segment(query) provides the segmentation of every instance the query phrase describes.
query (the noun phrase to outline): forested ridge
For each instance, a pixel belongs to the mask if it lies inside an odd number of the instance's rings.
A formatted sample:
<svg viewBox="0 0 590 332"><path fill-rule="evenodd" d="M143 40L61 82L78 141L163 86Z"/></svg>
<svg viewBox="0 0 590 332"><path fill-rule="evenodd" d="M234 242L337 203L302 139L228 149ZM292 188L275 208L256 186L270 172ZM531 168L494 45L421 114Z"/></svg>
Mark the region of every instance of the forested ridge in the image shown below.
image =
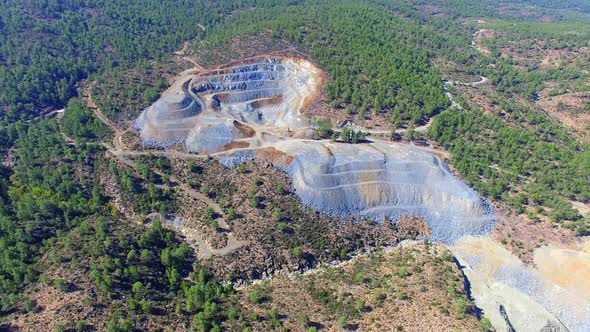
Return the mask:
<svg viewBox="0 0 590 332"><path fill-rule="evenodd" d="M551 133L542 133L529 129L506 126L503 122L477 110L465 112L447 111L438 116L430 132L432 137L450 150L453 163L464 177L477 189L489 197L503 200L511 204L517 211L525 212L527 205L538 206L537 213L548 214L554 221L577 220L580 216L566 200L587 201L590 197L588 183L590 183L590 155L586 146L582 152L580 147L574 142L564 145L550 138ZM582 228L579 233L585 233L588 228ZM551 208L546 212L544 207ZM533 216L536 212L530 211Z"/></svg>
<svg viewBox="0 0 590 332"><path fill-rule="evenodd" d="M156 1L131 1L122 3L110 0L92 1L70 1L66 2L51 0L41 3L26 1L6 0L0 10L0 70L1 84L0 107L18 116L39 112L46 108L61 108L76 94L75 84L92 73L115 68L132 66L142 61L165 56L189 39L206 35L197 24L201 24L208 29L215 26L231 13L242 8L279 8L275 12L288 8L287 14L293 16L287 21L282 19L282 24L292 32L296 25L309 24L316 20L326 18L326 8L335 6L333 1L254 0L209 2L176 0L163 3ZM350 46L352 50L362 48L363 38L393 38L389 44L411 35L408 45L425 40L424 49L442 49L428 43L440 43L437 36L427 29L420 30L414 23L397 19L392 15L381 16L377 21L371 21L378 17L367 17L369 9L363 14L352 14L349 7L347 16L330 18L333 30L337 20L347 19L358 23L341 27L363 37L358 40L334 40L341 46ZM393 56L401 52L400 58L410 62L406 68L395 67L400 74L417 66L424 66L424 55L417 55L416 59L402 55L414 49L405 50L404 44L389 45L383 44L379 53L367 52L362 58ZM419 1L412 5L397 1L376 1L365 1L371 6L378 5L418 19L420 15L413 8L421 5ZM365 95L365 91L355 94L355 106L365 108L374 104L378 107L394 107L394 102L388 97L363 102L357 101ZM449 5L465 16L471 7L485 11L491 4L485 2L473 4L462 1L454 1ZM339 82L333 84L334 94L344 94L346 100L352 98L352 93L341 86L346 82L343 77ZM431 109L441 107L440 97L430 96L427 101L425 114L431 113ZM309 4L321 4L319 16L309 16L303 11L309 11ZM256 16L245 14L237 22L246 20L245 15L251 20ZM363 20L357 21L350 15L364 15ZM372 22L379 23L375 26L365 25L366 34L361 26ZM276 25L276 16L266 26ZM431 20L427 24L439 24L440 20ZM301 38L301 31L298 36L290 34L291 39ZM267 13L259 12L265 19L272 11ZM315 27L316 32L329 31ZM395 52L384 47L398 48ZM422 81L411 83L418 87ZM348 77L356 73L344 72ZM434 82L428 82L425 86L433 86ZM389 93L380 91L379 96ZM316 37L312 34L307 41ZM357 45L346 44L353 41ZM281 34L282 29L275 33ZM407 106L412 107L413 101Z"/></svg>
<svg viewBox="0 0 590 332"><path fill-rule="evenodd" d="M182 0L160 1L154 0L144 1L84 0L70 1L48 0L44 1L18 0L4 0L0 9L0 103L3 113L7 110L16 118L39 112L46 108L60 108L66 105L68 99L76 95L75 84L92 73L120 67L128 67L143 61L168 55L185 41L205 35L198 25L213 27L224 16L237 9L259 5L269 6L288 2L279 0L245 1L190 1Z"/></svg>
<svg viewBox="0 0 590 332"><path fill-rule="evenodd" d="M586 0L567 0L556 2L548 0L483 0L479 1L461 0L418 0L416 1L406 2L408 7L421 8L430 6L437 12L441 12L449 15L455 18L474 17L499 18L505 19L518 18L521 20L536 20L543 17L564 20L571 20L574 13L588 13L590 10L590 6ZM400 6L400 0L387 1L379 0L380 3L395 3L396 6ZM587 21L589 17L577 16L573 18Z"/></svg>
<svg viewBox="0 0 590 332"><path fill-rule="evenodd" d="M56 129L56 123L45 122L29 128L18 128L16 165L12 170L4 170L0 197L3 197L0 219L0 240L2 256L0 267L1 310L5 311L10 309L23 286L35 280L36 274L33 266L46 240L53 238L61 232L70 229L86 216L96 212L100 208L101 202L100 192L89 187L82 187L81 182L89 186L93 183L88 179L76 179L74 175L74 165L83 165L91 168L93 158L90 154L93 148L85 147L83 151L75 151L66 145Z"/></svg>

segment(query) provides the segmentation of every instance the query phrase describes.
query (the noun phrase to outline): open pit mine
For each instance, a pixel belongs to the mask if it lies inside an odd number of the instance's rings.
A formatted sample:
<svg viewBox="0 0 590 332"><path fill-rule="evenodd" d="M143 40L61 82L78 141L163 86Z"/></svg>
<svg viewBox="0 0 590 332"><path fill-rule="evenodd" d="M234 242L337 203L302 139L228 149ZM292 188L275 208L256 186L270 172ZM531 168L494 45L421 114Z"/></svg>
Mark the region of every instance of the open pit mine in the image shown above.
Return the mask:
<svg viewBox="0 0 590 332"><path fill-rule="evenodd" d="M225 166L234 167L247 160L255 158L267 159L290 176L297 195L305 205L323 212L339 216L353 216L380 221L386 218L395 220L403 215L415 215L424 218L430 227L430 240L444 243L455 254L470 284L475 301L498 331L525 331L554 330L590 331L590 294L587 289L581 291L575 288L582 286L554 278L552 270L564 256L571 261L568 272L574 273L575 266L590 266L590 251L587 245L571 252L542 248L535 255L535 268L526 266L488 235L494 229L495 219L491 208L478 194L450 172L444 161L433 150L375 139L363 144L350 144L312 139L313 121L304 115L305 108L318 97L325 79L322 70L304 59L277 57L270 58L260 57L241 64L204 72L189 69L152 105L142 113L135 123L144 144L149 147L163 149L181 146L186 152L213 155Z"/></svg>

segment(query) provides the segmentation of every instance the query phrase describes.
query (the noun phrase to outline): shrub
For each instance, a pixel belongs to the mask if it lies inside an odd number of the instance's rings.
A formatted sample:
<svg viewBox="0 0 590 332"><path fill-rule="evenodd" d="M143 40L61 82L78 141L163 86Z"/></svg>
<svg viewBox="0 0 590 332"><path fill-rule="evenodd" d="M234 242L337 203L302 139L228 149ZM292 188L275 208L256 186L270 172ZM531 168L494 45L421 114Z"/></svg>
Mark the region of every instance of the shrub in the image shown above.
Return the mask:
<svg viewBox="0 0 590 332"><path fill-rule="evenodd" d="M366 307L365 302L361 300L358 300L354 302L354 306L355 310L359 312L359 313L364 312Z"/></svg>
<svg viewBox="0 0 590 332"><path fill-rule="evenodd" d="M462 296L455 299L455 309L458 314L462 316L468 311L470 307L470 303L469 302L465 297Z"/></svg>
<svg viewBox="0 0 590 332"><path fill-rule="evenodd" d="M445 261L449 262L453 262L454 261L454 257L448 250L444 252L441 258Z"/></svg>
<svg viewBox="0 0 590 332"><path fill-rule="evenodd" d="M31 299L28 298L24 300L23 305L23 311L27 313L32 311L34 308L34 304Z"/></svg>
<svg viewBox="0 0 590 332"><path fill-rule="evenodd" d="M363 283L365 280L365 273L362 271L360 271L356 273L353 278L353 281L358 284Z"/></svg>
<svg viewBox="0 0 590 332"><path fill-rule="evenodd" d="M236 320L239 316L239 314L237 310L233 309L229 309L226 314L227 318L230 320Z"/></svg>
<svg viewBox="0 0 590 332"><path fill-rule="evenodd" d="M66 280L61 278L59 279L55 279L53 282L53 284L56 289L61 291L64 292L67 290L68 284Z"/></svg>
<svg viewBox="0 0 590 332"><path fill-rule="evenodd" d="M272 216L273 220L277 222L281 220L282 218L282 213L280 209L278 208L274 208L272 214Z"/></svg>
<svg viewBox="0 0 590 332"><path fill-rule="evenodd" d="M405 266L401 268L395 273L396 275L397 276L401 278L405 278L409 276L410 274L407 267L405 267Z"/></svg>
<svg viewBox="0 0 590 332"><path fill-rule="evenodd" d="M402 291L398 291L396 294L396 297L400 300L408 300L409 298L408 294L406 292Z"/></svg>
<svg viewBox="0 0 590 332"><path fill-rule="evenodd" d="M258 290L253 290L253 291L249 293L248 298L250 302L259 304L260 303L261 303L263 298L260 294Z"/></svg>
<svg viewBox="0 0 590 332"><path fill-rule="evenodd" d="M287 191L283 184L278 184L275 190L276 193L280 195L283 195L287 193Z"/></svg>
<svg viewBox="0 0 590 332"><path fill-rule="evenodd" d="M128 302L127 307L130 310L128 311L136 312L139 307L139 303L138 301L134 299L130 299Z"/></svg>
<svg viewBox="0 0 590 332"><path fill-rule="evenodd" d="M204 211L204 216L206 220L206 221L210 222L214 220L215 218L215 212L213 208L209 207L206 207Z"/></svg>
<svg viewBox="0 0 590 332"><path fill-rule="evenodd" d="M231 221L236 219L237 218L237 214L235 210L235 209L230 207L227 211L226 213L226 217L228 221Z"/></svg>
<svg viewBox="0 0 590 332"><path fill-rule="evenodd" d="M381 292L378 292L375 297L375 301L374 301L376 306L382 306L386 299L387 299L387 295L385 293Z"/></svg>
<svg viewBox="0 0 590 332"><path fill-rule="evenodd" d="M319 118L316 123L317 125L316 134L319 138L323 138L323 139L331 137L332 133L333 133L332 129L332 125L329 119L327 118Z"/></svg>
<svg viewBox="0 0 590 332"><path fill-rule="evenodd" d="M261 201L260 197L254 195L249 198L249 203L251 207L256 208L260 208L261 206Z"/></svg>
<svg viewBox="0 0 590 332"><path fill-rule="evenodd" d="M278 312L277 314L276 310L273 309L269 311L268 316L269 323L269 327L273 328L277 328L280 327L281 323L279 319Z"/></svg>
<svg viewBox="0 0 590 332"><path fill-rule="evenodd" d="M84 320L78 320L75 325L75 328L77 332L81 332L89 330L89 327Z"/></svg>
<svg viewBox="0 0 590 332"><path fill-rule="evenodd" d="M486 332L494 330L492 328L492 327L491 323L489 319L485 317L483 317L480 322L480 326L482 330L482 331Z"/></svg>
<svg viewBox="0 0 590 332"><path fill-rule="evenodd" d="M302 313L297 316L297 321L299 325L303 327L307 327L309 325L310 321L309 317L306 314Z"/></svg>
<svg viewBox="0 0 590 332"><path fill-rule="evenodd" d="M291 252L294 257L299 258L302 256L302 248L300 246L296 246L298 247L293 248Z"/></svg>
<svg viewBox="0 0 590 332"><path fill-rule="evenodd" d="M137 294L142 291L143 285L140 281L136 282L132 285L132 292L136 294Z"/></svg>
<svg viewBox="0 0 590 332"><path fill-rule="evenodd" d="M151 313L153 309L153 307L150 301L146 300L147 299L142 299L140 302L141 309L143 313Z"/></svg>

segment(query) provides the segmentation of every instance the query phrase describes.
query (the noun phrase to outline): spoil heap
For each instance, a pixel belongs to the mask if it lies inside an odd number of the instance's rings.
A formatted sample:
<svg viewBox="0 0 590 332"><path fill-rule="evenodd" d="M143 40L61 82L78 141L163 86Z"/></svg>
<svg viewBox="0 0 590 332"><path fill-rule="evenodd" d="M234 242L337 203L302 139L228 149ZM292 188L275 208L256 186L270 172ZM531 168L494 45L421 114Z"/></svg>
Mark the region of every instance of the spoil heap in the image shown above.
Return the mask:
<svg viewBox="0 0 590 332"><path fill-rule="evenodd" d="M136 121L136 127L141 130L141 136L145 144L152 146L156 146L167 147L171 145L183 142L191 131L197 124L197 115L203 110L202 105L189 95L188 90L189 80L186 78L175 83L166 93L144 112L140 116Z"/></svg>

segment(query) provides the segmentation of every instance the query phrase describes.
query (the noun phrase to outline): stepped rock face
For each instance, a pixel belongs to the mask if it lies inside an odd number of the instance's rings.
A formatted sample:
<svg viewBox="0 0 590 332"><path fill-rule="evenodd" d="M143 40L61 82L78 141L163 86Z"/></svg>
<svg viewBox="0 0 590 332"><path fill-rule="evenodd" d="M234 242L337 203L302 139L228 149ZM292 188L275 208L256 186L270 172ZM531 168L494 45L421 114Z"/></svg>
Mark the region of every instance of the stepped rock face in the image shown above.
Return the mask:
<svg viewBox="0 0 590 332"><path fill-rule="evenodd" d="M435 156L408 146L394 146L378 143L354 145L324 141L311 142L283 141L274 145L275 149L293 156L294 160L286 169L291 176L297 193L305 204L321 211L341 216L356 215L380 221L385 217L396 219L403 215L417 215L423 217L429 224L432 240L450 243L465 235L483 235L490 231L495 223L490 209L478 194L455 177L449 172L445 163Z"/></svg>
<svg viewBox="0 0 590 332"><path fill-rule="evenodd" d="M140 131L143 142L151 146L166 147L180 143L184 143L188 151L197 152L213 152L234 141L248 137L242 125L241 129L232 119L246 125L269 126L276 128L298 128L310 126L310 121L301 115L301 109L314 98L322 82L321 71L311 63L304 60L287 58L283 59L267 59L257 60L250 63L209 72L202 75L187 74L163 94L161 98L143 112L134 124Z"/></svg>
<svg viewBox="0 0 590 332"><path fill-rule="evenodd" d="M487 203L474 191L450 173L445 163L436 156L409 146L393 146L377 143L355 145L325 141L293 140L283 140L272 144L272 148L282 157L269 158L254 151L240 151L222 156L221 162L231 168L246 160L261 157L269 159L290 175L297 194L304 204L320 211L339 216L358 216L380 221L385 217L396 220L402 215L414 215L422 217L427 221L431 232L430 239L450 244L467 235L486 235L493 228L495 219Z"/></svg>
<svg viewBox="0 0 590 332"><path fill-rule="evenodd" d="M301 116L301 110L309 100L314 98L317 89L321 82L321 71L308 61L296 59L268 59L264 61L257 61L250 64L222 69L194 79L192 83L194 93L200 97L209 109L215 110L245 123L261 126L283 127L297 128L311 125L309 120Z"/></svg>
<svg viewBox="0 0 590 332"><path fill-rule="evenodd" d="M166 147L174 144L183 142L191 131L197 125L197 119L196 115L202 111L201 105L189 96L187 90L188 82L181 81L172 86L167 92L151 106L140 115L135 124L141 131L141 137L144 142L149 145Z"/></svg>

